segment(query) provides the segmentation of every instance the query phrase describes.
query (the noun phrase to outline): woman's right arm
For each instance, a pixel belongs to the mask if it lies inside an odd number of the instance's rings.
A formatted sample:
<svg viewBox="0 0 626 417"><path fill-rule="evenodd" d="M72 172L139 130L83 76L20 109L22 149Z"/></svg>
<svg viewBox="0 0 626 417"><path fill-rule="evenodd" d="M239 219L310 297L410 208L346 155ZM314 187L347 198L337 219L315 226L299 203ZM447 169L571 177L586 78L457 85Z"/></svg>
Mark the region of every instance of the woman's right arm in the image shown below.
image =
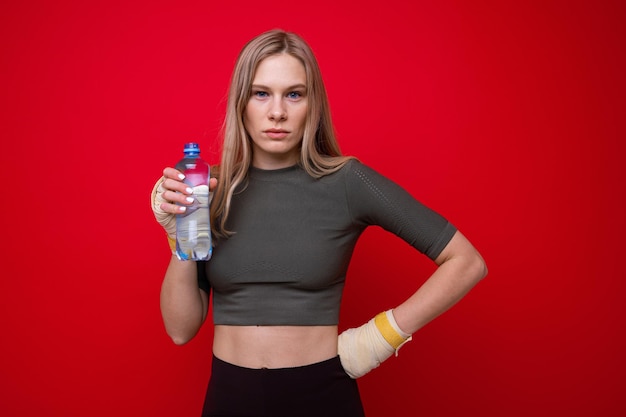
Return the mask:
<svg viewBox="0 0 626 417"><path fill-rule="evenodd" d="M208 307L208 296L206 292L198 287L197 272L197 263L193 261L182 261L172 254L161 288L160 303L162 316L166 331L176 345L181 345L187 343L196 335L206 318Z"/></svg>
<svg viewBox="0 0 626 417"><path fill-rule="evenodd" d="M197 263L193 261L181 261L173 253L161 287L160 303L163 320L167 333L177 345L185 344L195 336L205 320L208 309L208 294L198 287L197 274ZM175 238L175 215L184 211L191 202L186 200L193 191L181 180L185 177L178 171L172 168L164 168L163 175L155 185L152 195L152 208L156 219L164 228L170 240ZM215 188L217 181L213 177L208 185L211 190Z"/></svg>

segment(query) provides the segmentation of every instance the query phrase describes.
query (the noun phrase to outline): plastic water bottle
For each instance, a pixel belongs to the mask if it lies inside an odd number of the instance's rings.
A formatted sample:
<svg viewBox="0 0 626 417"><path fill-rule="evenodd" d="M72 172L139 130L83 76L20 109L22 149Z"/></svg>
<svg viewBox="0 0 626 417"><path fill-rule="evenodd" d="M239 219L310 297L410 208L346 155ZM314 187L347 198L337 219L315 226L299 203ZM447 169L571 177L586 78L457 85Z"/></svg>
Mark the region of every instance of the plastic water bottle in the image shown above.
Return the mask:
<svg viewBox="0 0 626 417"><path fill-rule="evenodd" d="M184 183L193 189L194 202L187 206L185 213L176 215L176 254L179 260L209 260L212 254L212 245L210 227L209 198L210 165L200 158L200 150L197 143L186 143L184 147L184 158L177 163L176 168L185 174Z"/></svg>

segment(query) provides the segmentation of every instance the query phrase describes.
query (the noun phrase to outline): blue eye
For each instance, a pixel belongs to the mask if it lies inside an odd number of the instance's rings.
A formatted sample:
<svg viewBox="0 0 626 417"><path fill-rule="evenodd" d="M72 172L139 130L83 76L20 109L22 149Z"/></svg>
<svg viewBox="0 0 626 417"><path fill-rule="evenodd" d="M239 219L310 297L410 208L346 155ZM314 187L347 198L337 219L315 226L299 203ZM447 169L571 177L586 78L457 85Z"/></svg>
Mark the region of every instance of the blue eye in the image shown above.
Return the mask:
<svg viewBox="0 0 626 417"><path fill-rule="evenodd" d="M252 93L254 94L253 95L260 98L264 98L268 96L268 94L266 92L262 91L256 91Z"/></svg>
<svg viewBox="0 0 626 417"><path fill-rule="evenodd" d="M287 97L291 99L297 99L303 96L302 95L300 92L291 92L287 94Z"/></svg>

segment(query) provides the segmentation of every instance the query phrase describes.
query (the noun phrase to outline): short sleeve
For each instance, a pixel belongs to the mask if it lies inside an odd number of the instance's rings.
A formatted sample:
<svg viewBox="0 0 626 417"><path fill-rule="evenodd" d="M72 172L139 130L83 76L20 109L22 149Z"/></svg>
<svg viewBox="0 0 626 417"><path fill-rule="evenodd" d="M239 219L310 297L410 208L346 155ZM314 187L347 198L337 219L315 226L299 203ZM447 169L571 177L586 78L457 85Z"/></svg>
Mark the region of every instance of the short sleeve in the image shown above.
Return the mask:
<svg viewBox="0 0 626 417"><path fill-rule="evenodd" d="M440 254L456 232L456 228L444 217L420 202L399 185L359 162L354 161L347 166L346 184L349 208L356 221L366 225L377 225L403 239L409 244L433 260Z"/></svg>

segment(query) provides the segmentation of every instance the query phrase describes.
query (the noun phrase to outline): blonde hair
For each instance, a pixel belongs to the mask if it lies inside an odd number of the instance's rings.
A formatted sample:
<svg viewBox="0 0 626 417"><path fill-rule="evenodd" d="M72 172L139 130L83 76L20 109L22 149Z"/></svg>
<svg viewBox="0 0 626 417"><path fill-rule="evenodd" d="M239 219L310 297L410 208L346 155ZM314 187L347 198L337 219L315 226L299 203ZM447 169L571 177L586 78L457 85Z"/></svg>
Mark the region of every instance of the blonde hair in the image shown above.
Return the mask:
<svg viewBox="0 0 626 417"><path fill-rule="evenodd" d="M280 30L272 30L255 37L246 44L239 54L231 79L226 114L222 131L223 137L222 153L217 186L211 204L211 224L214 236L224 239L233 233L225 228L233 195L237 187L245 183L252 158L252 150L249 136L244 128L243 115L251 93L251 86L258 65L265 58L280 54L288 54L296 58L303 64L306 74L306 88L308 101L307 114L301 147L299 163L310 176L319 178L339 170L351 157L342 156L334 131L326 91L316 58L307 43L298 35Z"/></svg>

